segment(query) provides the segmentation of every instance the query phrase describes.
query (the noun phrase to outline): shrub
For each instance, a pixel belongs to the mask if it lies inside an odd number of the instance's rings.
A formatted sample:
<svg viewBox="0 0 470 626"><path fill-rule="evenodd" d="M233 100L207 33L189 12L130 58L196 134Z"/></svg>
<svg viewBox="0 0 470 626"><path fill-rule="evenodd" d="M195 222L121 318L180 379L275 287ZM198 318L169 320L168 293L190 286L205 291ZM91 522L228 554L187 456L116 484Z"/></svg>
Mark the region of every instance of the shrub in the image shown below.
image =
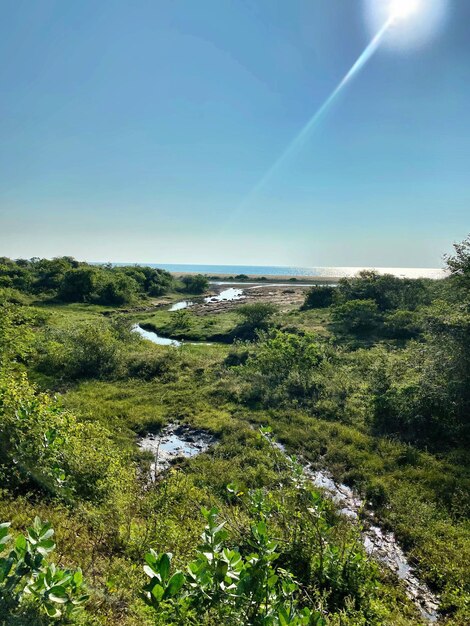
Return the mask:
<svg viewBox="0 0 470 626"><path fill-rule="evenodd" d="M334 307L332 315L334 322L343 329L347 331L357 332L361 332L374 329L378 325L380 318L377 303L373 300L351 300Z"/></svg>
<svg viewBox="0 0 470 626"><path fill-rule="evenodd" d="M251 328L265 328L269 320L276 312L277 308L274 304L260 302L258 303L241 305L236 309L236 313L242 317L243 323Z"/></svg>
<svg viewBox="0 0 470 626"><path fill-rule="evenodd" d="M182 282L184 286L184 290L189 293L196 294L200 294L207 290L209 285L209 282L206 276L199 274L194 275L188 275L181 278Z"/></svg>
<svg viewBox="0 0 470 626"><path fill-rule="evenodd" d="M51 618L70 617L82 607L88 599L83 589L83 577L80 569L75 571L59 569L49 561L49 556L55 549L53 538L54 531L49 523L44 523L36 516L33 526L27 530L26 534L17 537L12 550L6 556L0 556L0 607L3 616L12 616L23 603L33 604L43 611ZM8 545L12 539L8 532L10 523L0 523L0 550Z"/></svg>
<svg viewBox="0 0 470 626"><path fill-rule="evenodd" d="M59 294L60 299L67 302L86 302L90 300L96 289L98 276L96 269L89 267L83 267L81 268L73 269L66 272L60 285Z"/></svg>
<svg viewBox="0 0 470 626"><path fill-rule="evenodd" d="M398 339L408 339L419 336L421 329L421 325L419 320L419 316L416 312L407 310L397 310L386 315L384 321L384 329L388 336Z"/></svg>
<svg viewBox="0 0 470 626"><path fill-rule="evenodd" d="M330 306L333 302L334 292L335 294L335 288L327 286L314 286L308 290L305 299L302 309L326 308Z"/></svg>
<svg viewBox="0 0 470 626"><path fill-rule="evenodd" d="M69 328L57 330L48 329L43 339L39 342L38 347L37 368L44 373L70 379L89 378L95 377L102 378L119 374L122 367L122 353L120 343L110 324L104 323L87 323L74 328Z"/></svg>
<svg viewBox="0 0 470 626"><path fill-rule="evenodd" d="M62 407L57 400L44 393L38 393L25 376L4 373L0 378L0 483L14 489L24 491L31 488L60 497L65 500L73 499L77 494L85 498L99 501L113 493L120 485L129 487L129 482L132 478L132 469L125 455L119 453L113 444L109 431L95 422L81 423L73 414Z"/></svg>
<svg viewBox="0 0 470 626"><path fill-rule="evenodd" d="M246 384L241 395L248 401L257 401L269 406L286 403L293 404L301 404L313 401L317 398L321 383L318 374L318 368L326 357L325 349L310 335L301 336L280 331L276 331L269 333L259 333L259 341L244 364L235 368L236 375Z"/></svg>

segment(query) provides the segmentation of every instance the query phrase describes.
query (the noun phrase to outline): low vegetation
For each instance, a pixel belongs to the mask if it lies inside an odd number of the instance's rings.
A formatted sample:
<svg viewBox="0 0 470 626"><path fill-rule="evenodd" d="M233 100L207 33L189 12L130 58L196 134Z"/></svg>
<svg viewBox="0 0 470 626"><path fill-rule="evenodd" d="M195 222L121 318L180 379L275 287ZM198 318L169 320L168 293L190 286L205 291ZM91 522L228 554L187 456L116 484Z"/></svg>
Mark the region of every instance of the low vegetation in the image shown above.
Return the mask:
<svg viewBox="0 0 470 626"><path fill-rule="evenodd" d="M360 537L361 524L367 524L367 513L355 524L340 514L333 503L307 481L297 461L279 451L273 436L302 461L327 469L362 495L383 527L394 531L420 576L440 598L440 620L447 626L467 626L470 621L470 498L470 281L470 240L464 241L447 260L450 276L442 281L408 280L367 272L340 282L338 288L320 287L308 291L303 307L275 308L270 303L238 304L226 313L198 315L195 311L146 310L149 298L158 299L179 287L167 273L148 268L92 266L69 259L0 262L0 624L19 626L70 623L84 626L218 624L350 626L422 626L423 618L393 574L365 553ZM218 442L207 452L175 463L168 472L151 482L148 471L152 459L136 445L138 436L176 422L210 432ZM136 322L188 338L220 337L221 344L161 347L142 339L131 330ZM185 288L195 294L198 285L185 282Z"/></svg>

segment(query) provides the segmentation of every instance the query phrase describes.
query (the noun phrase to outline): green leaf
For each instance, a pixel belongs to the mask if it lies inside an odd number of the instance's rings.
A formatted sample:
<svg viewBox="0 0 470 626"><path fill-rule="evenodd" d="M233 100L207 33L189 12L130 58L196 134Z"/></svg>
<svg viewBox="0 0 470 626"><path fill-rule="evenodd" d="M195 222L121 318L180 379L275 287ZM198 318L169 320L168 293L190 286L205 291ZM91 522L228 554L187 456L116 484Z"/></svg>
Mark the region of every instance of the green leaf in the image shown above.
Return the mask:
<svg viewBox="0 0 470 626"><path fill-rule="evenodd" d="M185 580L185 576L184 576L183 572L177 572L169 579L167 587L165 591L165 598L175 596L180 590L184 584Z"/></svg>
<svg viewBox="0 0 470 626"><path fill-rule="evenodd" d="M162 582L166 582L168 579L170 571L170 567L171 561L169 553L163 553L160 558L159 565L159 571L162 581Z"/></svg>
<svg viewBox="0 0 470 626"><path fill-rule="evenodd" d="M164 590L162 586L159 584L157 584L152 588L151 593L152 599L158 603L162 600L164 594Z"/></svg>
<svg viewBox="0 0 470 626"><path fill-rule="evenodd" d="M68 600L68 596L66 591L63 586L58 585L53 587L49 590L48 596L51 601L61 604L65 604Z"/></svg>
<svg viewBox="0 0 470 626"><path fill-rule="evenodd" d="M15 543L15 549L22 554L26 551L27 547L27 540L25 536L23 535L19 535L16 540Z"/></svg>
<svg viewBox="0 0 470 626"><path fill-rule="evenodd" d="M153 578L157 577L157 573L152 567L148 565L144 565L143 569L146 574L151 578Z"/></svg>

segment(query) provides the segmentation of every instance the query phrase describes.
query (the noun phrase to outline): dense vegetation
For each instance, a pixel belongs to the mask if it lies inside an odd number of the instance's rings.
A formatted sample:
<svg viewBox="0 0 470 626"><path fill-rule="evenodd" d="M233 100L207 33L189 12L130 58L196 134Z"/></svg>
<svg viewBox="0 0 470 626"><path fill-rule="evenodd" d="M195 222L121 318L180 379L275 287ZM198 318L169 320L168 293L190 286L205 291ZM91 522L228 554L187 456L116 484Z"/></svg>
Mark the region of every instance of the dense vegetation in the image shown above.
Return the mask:
<svg viewBox="0 0 470 626"><path fill-rule="evenodd" d="M367 556L360 540L360 527L339 514L332 502L306 480L298 463L274 446L273 436L304 461L328 468L364 496L383 526L395 532L421 576L440 596L441 620L449 626L467 626L470 621L470 464L470 239L458 245L446 262L451 276L443 281L405 280L369 272L341 281L337 288L311 288L302 307L239 303L235 309L212 316L149 307L178 299L175 289L202 291L208 284L192 277L179 286L167 272L141 267L91 266L69 258L0 262L0 624L26 626L65 623L88 625L250 624L340 626L419 626L422 618L392 573ZM206 453L178 463L155 481L149 479L150 456L137 448L137 435L179 422L212 432L218 442ZM161 347L144 340L130 330L137 321L193 340L219 336L226 344Z"/></svg>
<svg viewBox="0 0 470 626"><path fill-rule="evenodd" d="M44 259L19 260L13 261L4 257L0 259L0 287L9 299L15 296L15 292L44 297L64 302L85 302L119 306L125 304L131 303L144 296L161 296L176 285L171 274L163 270L142 266L130 266L92 265L77 261L70 257L61 257L50 260Z"/></svg>

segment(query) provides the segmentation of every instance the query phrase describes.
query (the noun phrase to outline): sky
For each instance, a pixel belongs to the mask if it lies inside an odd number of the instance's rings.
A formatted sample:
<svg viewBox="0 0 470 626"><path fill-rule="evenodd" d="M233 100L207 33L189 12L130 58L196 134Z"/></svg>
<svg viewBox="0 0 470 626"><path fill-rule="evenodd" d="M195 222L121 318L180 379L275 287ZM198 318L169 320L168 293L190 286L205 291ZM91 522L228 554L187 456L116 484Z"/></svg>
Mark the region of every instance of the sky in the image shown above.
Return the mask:
<svg viewBox="0 0 470 626"><path fill-rule="evenodd" d="M414 40L409 23L386 39L303 140L260 187L256 187L357 60L375 34L370 5L391 0L99 0L1 0L0 37L0 256L21 257L70 255L90 261L322 266L439 267L452 242L463 240L470 230L470 1L466 0L422 0L443 3L445 14L432 32ZM416 33L422 24L415 15Z"/></svg>

